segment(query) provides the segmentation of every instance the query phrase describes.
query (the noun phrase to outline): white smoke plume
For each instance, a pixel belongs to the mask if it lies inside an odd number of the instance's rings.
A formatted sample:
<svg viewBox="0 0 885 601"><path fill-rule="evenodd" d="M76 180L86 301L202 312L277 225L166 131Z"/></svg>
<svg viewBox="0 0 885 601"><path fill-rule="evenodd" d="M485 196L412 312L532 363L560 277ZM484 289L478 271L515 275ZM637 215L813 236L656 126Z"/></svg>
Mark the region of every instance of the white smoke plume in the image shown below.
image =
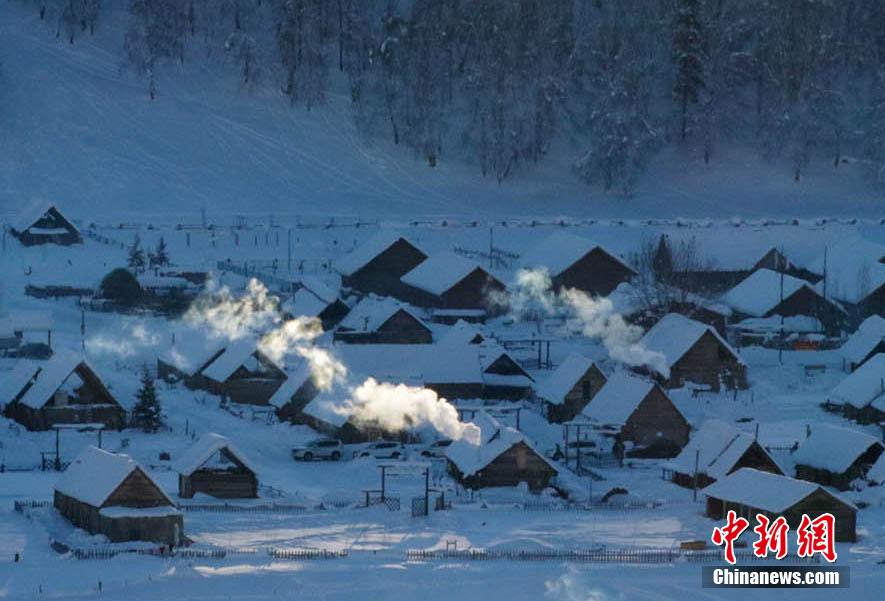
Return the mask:
<svg viewBox="0 0 885 601"><path fill-rule="evenodd" d="M511 290L511 310L517 317L538 312L547 316L564 315L570 323L579 327L585 336L600 340L612 358L632 366L648 366L664 376L669 378L669 368L664 357L661 353L645 349L640 342L643 332L642 328L627 323L608 298L594 298L579 290L566 288L557 295L553 292L549 275L545 269L519 270Z"/></svg>
<svg viewBox="0 0 885 601"><path fill-rule="evenodd" d="M368 378L359 386L351 390L351 398L331 409L340 415L346 416L357 422L373 423L388 431L399 431L411 429L429 424L441 434L454 440L463 439L475 445L480 443L480 430L475 424L460 422L456 408L429 389L385 382L378 382L372 378Z"/></svg>

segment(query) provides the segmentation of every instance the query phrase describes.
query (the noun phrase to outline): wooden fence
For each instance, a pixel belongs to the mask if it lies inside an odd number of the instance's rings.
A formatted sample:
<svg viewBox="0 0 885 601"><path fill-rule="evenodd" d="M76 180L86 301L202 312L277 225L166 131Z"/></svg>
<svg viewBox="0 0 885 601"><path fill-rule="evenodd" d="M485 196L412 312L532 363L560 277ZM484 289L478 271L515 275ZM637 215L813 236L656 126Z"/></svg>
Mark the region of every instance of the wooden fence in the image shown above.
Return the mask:
<svg viewBox="0 0 885 601"><path fill-rule="evenodd" d="M517 561L556 561L580 563L602 563L648 565L667 564L683 561L694 563L714 563L719 564L724 562L722 551L718 549L707 551L686 552L675 549L608 549L578 550L534 549L530 550L508 549L485 550L481 549L439 549L437 550L407 550L406 555L408 561L494 561L498 560ZM757 563L769 561L771 559L759 558L749 551L736 551L736 557L739 563ZM819 563L817 556L810 558L791 558L791 562L806 563Z"/></svg>
<svg viewBox="0 0 885 601"><path fill-rule="evenodd" d="M71 557L80 560L107 560L124 555L134 555L160 557L168 559L190 560L195 559L222 559L239 556L258 556L265 555L271 558L281 560L317 560L345 558L348 554L346 550L271 548L262 549L248 548L225 548L199 549L179 548L170 550L165 546L133 549L120 549L104 547L69 549Z"/></svg>
<svg viewBox="0 0 885 601"><path fill-rule="evenodd" d="M577 504L559 503L552 503L541 501L527 501L522 504L523 511L544 512L570 512L615 511L631 511L652 510L661 508L665 504L663 500L658 499L653 501L631 501L604 503Z"/></svg>

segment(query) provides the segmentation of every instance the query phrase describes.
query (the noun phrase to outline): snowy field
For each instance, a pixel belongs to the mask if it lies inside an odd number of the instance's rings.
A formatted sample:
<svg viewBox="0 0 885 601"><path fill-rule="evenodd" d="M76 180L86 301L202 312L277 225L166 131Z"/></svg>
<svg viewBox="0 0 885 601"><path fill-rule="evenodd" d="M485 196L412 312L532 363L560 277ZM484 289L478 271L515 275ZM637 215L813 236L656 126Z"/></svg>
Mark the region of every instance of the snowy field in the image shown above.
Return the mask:
<svg viewBox="0 0 885 601"><path fill-rule="evenodd" d="M365 491L379 487L378 461L368 458L332 463L294 463L288 449L317 436L308 427L269 423L245 410L240 416L220 407L217 397L163 384L158 388L171 431L150 435L130 430L103 434L103 448L124 450L145 466L174 499L177 477L158 456L162 450L179 457L201 433L216 432L229 436L260 466L261 500L240 505L272 503L305 507L304 512L185 512L185 531L196 551L227 550L226 558L167 559L128 555L102 560L76 560L50 549L50 539L79 548L114 548L72 528L47 508L13 512L14 499L50 500L56 473L35 471L0 473L0 598L228 599L380 599L416 595L429 599L450 599L454 596L525 599L679 599L690 593L708 598L739 598L739 591L700 589L700 564L681 563L645 566L549 561L418 560L407 555L412 550L469 549L564 552L603 549L623 551L676 549L682 541L707 539L714 524L703 516L703 500L661 478L661 460L628 460L626 468L600 467L601 482L566 472L573 499L596 498L616 486L628 489L630 501L648 507L628 510L525 511L522 502L537 499L517 490L460 493L439 466L433 470L432 488L445 491L454 508L422 518L411 518L409 501L424 491L421 477L394 477L387 494L402 498L401 511L358 507ZM81 311L74 300L37 300L23 295L25 285L57 283L94 287L106 272L125 263L125 248L137 233L149 248L163 235L174 263L211 269L220 261L249 261L283 280L298 278L300 268L336 287L339 279L325 267L377 232L377 226L306 228L294 223L240 229L148 229L143 221L124 230L102 222L93 230L104 242L89 238L83 246L23 248L7 237L2 252L3 311L44 311L54 320L53 347L84 349L119 398L130 403L138 384L138 371L170 343L172 324L162 318L86 312L86 337L80 335ZM672 391L672 399L695 427L711 416L741 425L767 446L787 447L804 438L807 424L848 424L818 407L825 394L845 376L836 352L778 352L753 347L741 350L749 366L750 390L694 398L688 390ZM677 240L695 236L703 248L717 248L716 258L726 264L776 245L797 261L811 261L824 246L848 239L884 240L883 225L870 221L860 224L806 221L796 225L751 223L657 224L570 223L568 230L598 240L627 257L646 239L666 233ZM840 564L852 567L852 597L877 600L885 584L885 492L881 486L843 494L859 506L857 544L839 544ZM489 248L489 229L462 223L401 223L397 229L430 251ZM3 418L0 422L0 460L9 467L34 468L41 452L54 449L54 433L29 433ZM493 246L513 253L563 225L494 226ZM577 350L611 367L602 345L577 335L560 333L551 350L555 365ZM561 439L561 431L530 412L523 412L521 428L541 450L551 450ZM64 432L60 442L61 458L68 460L97 439L95 433ZM269 557L266 549L347 552L345 557L306 560ZM489 327L504 337L528 336L535 326L497 318ZM756 592L774 598L825 597L824 591ZM239 293L247 281L244 277L220 272L221 281ZM504 282L513 279L513 268L503 264L493 270ZM793 468L789 452L774 453L788 474ZM826 372L806 375L807 364L826 365ZM880 436L877 427L864 427L869 434ZM10 360L0 360L0 369L10 369ZM293 268L288 269L290 234ZM448 327L433 325L437 337Z"/></svg>

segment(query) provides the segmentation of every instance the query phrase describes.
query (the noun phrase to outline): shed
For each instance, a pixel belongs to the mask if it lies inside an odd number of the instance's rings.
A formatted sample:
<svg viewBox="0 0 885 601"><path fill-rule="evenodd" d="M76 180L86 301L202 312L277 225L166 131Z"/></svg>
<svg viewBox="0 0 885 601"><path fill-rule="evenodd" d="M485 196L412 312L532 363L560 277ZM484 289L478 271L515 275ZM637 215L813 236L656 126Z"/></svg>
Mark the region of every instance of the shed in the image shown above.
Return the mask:
<svg viewBox="0 0 885 601"><path fill-rule="evenodd" d="M559 230L552 234L525 252L520 258L520 266L525 269L545 268L548 272L554 289L573 288L595 295L606 296L621 284L637 275L635 271L614 253L591 241Z"/></svg>
<svg viewBox="0 0 885 601"><path fill-rule="evenodd" d="M258 484L257 471L243 453L226 437L213 433L208 433L203 436L175 463L174 468L179 474L179 497L184 498L191 498L198 493L206 494L217 498L256 498L258 494Z"/></svg>
<svg viewBox="0 0 885 601"><path fill-rule="evenodd" d="M574 419L606 383L606 377L592 360L582 355L571 354L547 378L538 384L536 394L545 402L547 418L551 423L561 423Z"/></svg>
<svg viewBox="0 0 885 601"><path fill-rule="evenodd" d="M643 336L640 343L645 349L662 354L669 369L669 376L659 375L664 386L668 388L680 388L688 382L704 385L717 392L723 386L729 389L744 389L748 387L746 370L747 366L737 353L713 327L675 313L668 313Z"/></svg>
<svg viewBox="0 0 885 601"><path fill-rule="evenodd" d="M878 423L885 420L885 353L880 353L875 355L846 377L829 393L826 404L831 407L840 407L847 418L856 420L861 423Z"/></svg>
<svg viewBox="0 0 885 601"><path fill-rule="evenodd" d="M855 371L869 359L879 353L885 353L885 318L873 314L862 322L855 333L848 338L839 351L843 359L846 368L850 371Z"/></svg>
<svg viewBox="0 0 885 601"><path fill-rule="evenodd" d="M483 383L483 398L490 399L514 400L531 396L532 392L533 379L503 347L493 343L476 345L478 351Z"/></svg>
<svg viewBox="0 0 885 601"><path fill-rule="evenodd" d="M144 540L177 546L184 541L182 516L171 499L145 470L127 455L111 453L91 446L85 449L70 465L56 484L54 494L54 506L72 524L93 534L102 534L113 542Z"/></svg>
<svg viewBox="0 0 885 601"><path fill-rule="evenodd" d="M403 276L401 280L405 287L403 294L406 300L418 306L451 310L483 310L489 315L499 314L504 308L503 297L507 287L497 278L473 261L451 252L433 255Z"/></svg>
<svg viewBox="0 0 885 601"><path fill-rule="evenodd" d="M819 323L819 330L833 336L839 332L847 314L840 306L819 294L810 282L785 274L763 268L755 271L724 295L721 300L734 311L735 321L745 317L768 318L776 315L783 317L806 316L816 319Z"/></svg>
<svg viewBox="0 0 885 601"><path fill-rule="evenodd" d="M608 429L623 443L629 442L638 448L634 455L646 457L674 457L689 442L690 424L660 386L651 380L637 377L625 371L620 371L611 376L602 388L583 409L582 416L599 427Z"/></svg>
<svg viewBox="0 0 885 601"><path fill-rule="evenodd" d="M391 231L381 231L351 253L336 262L335 268L342 277L342 285L360 292L399 297L403 289L400 279L429 256L406 238Z"/></svg>
<svg viewBox="0 0 885 601"><path fill-rule="evenodd" d="M702 488L740 469L746 467L783 475L783 470L753 436L738 430L732 426L719 420L707 420L698 430L676 458L668 464L668 470L674 483L687 488L693 488L695 481L695 466L697 466L697 487Z"/></svg>
<svg viewBox="0 0 885 601"><path fill-rule="evenodd" d="M25 246L31 246L45 244L55 244L67 246L82 243L82 237L78 229L53 205L45 205L29 209L20 214L11 230L13 235Z"/></svg>
<svg viewBox="0 0 885 601"><path fill-rule="evenodd" d="M122 429L125 425L125 410L109 390L101 378L81 355L69 353L58 353L46 361L20 360L0 385L0 400L5 406L6 416L20 423L30 430L46 430L57 424L100 423L110 429Z"/></svg>
<svg viewBox="0 0 885 601"><path fill-rule="evenodd" d="M878 440L863 432L855 429L820 424L813 427L811 434L800 446L793 456L796 467L796 477L843 490L849 489L852 481L864 477L867 471L882 454L885 448Z"/></svg>
<svg viewBox="0 0 885 601"><path fill-rule="evenodd" d="M750 468L743 468L705 488L703 492L707 498L706 505L706 516L721 521L730 509L754 523L756 514L763 514L774 520L777 516L784 516L791 528L798 528L804 513L813 519L825 513L831 513L835 518L835 542L854 542L856 538L856 517L857 509L854 505L816 484Z"/></svg>
<svg viewBox="0 0 885 601"><path fill-rule="evenodd" d="M480 444L476 445L464 439L454 441L446 450L446 457L452 476L467 488L474 489L515 486L525 481L531 491L540 491L547 487L558 473L558 468L537 451L521 432L511 427L503 425L482 410L474 416L473 421L481 430Z"/></svg>
<svg viewBox="0 0 885 601"><path fill-rule="evenodd" d="M229 399L236 403L266 405L271 397L286 379L286 374L278 364L262 351L257 340L250 338L245 338L228 343L221 349L191 377L184 381L191 388L201 389Z"/></svg>
<svg viewBox="0 0 885 601"><path fill-rule="evenodd" d="M409 344L432 343L432 330L426 325L413 308L394 299L386 297L382 298L371 295L359 302L339 324L333 335L335 341L351 344Z"/></svg>

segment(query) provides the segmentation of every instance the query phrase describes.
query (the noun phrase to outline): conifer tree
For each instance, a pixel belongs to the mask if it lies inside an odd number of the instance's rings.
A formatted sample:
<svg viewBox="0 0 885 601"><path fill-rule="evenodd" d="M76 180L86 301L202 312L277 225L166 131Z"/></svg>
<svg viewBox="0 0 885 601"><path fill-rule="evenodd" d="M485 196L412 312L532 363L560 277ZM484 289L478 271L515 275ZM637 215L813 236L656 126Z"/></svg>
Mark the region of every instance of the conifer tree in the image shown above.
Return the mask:
<svg viewBox="0 0 885 601"><path fill-rule="evenodd" d="M137 402L133 410L133 421L135 426L140 428L145 432L152 433L158 431L164 424L164 417L162 413L162 409L159 401L153 379L145 367L141 379L141 387L136 396Z"/></svg>

